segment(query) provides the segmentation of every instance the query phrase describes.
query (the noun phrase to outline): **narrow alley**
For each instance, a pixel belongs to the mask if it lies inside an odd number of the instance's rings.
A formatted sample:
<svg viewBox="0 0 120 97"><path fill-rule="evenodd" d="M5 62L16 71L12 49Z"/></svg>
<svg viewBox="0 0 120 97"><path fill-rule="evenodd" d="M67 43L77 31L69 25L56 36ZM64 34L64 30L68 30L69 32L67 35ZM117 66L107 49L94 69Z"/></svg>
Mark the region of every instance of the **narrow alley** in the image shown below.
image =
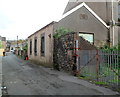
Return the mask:
<svg viewBox="0 0 120 97"><path fill-rule="evenodd" d="M19 58L15 55L11 53L7 53L7 56L3 57L2 58L2 73L3 77L2 78L3 86L6 87L5 92L3 89L3 95L114 95L118 94L118 93L106 88L97 86L86 81L78 79L78 78L66 73L62 71L58 71L54 70L51 68L47 68L34 64L29 61L26 61Z"/></svg>

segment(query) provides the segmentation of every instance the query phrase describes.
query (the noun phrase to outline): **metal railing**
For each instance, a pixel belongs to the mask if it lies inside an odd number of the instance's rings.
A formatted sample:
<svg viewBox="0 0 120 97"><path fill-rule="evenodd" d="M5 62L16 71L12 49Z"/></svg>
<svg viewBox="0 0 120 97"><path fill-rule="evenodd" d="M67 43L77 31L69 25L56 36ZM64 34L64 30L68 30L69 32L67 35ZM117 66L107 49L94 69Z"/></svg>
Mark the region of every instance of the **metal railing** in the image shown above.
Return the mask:
<svg viewBox="0 0 120 97"><path fill-rule="evenodd" d="M101 82L99 83L107 85L114 87L120 87L119 85L120 83L120 76L119 72L120 68L120 55L119 51L115 50L117 51L111 51L95 50L80 50L78 51L79 59L79 67L80 75L84 76L97 82Z"/></svg>

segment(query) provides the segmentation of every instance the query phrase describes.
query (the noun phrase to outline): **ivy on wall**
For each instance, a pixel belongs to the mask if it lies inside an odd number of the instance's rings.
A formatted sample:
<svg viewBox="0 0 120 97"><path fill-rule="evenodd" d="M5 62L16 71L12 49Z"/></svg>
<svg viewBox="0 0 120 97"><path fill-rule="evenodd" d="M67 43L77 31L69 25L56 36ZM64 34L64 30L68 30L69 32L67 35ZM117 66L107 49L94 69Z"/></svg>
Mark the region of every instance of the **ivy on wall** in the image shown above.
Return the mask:
<svg viewBox="0 0 120 97"><path fill-rule="evenodd" d="M61 27L57 29L55 34L52 36L57 39L61 37L63 35L67 34L69 32L74 32L70 29L68 29L66 28Z"/></svg>

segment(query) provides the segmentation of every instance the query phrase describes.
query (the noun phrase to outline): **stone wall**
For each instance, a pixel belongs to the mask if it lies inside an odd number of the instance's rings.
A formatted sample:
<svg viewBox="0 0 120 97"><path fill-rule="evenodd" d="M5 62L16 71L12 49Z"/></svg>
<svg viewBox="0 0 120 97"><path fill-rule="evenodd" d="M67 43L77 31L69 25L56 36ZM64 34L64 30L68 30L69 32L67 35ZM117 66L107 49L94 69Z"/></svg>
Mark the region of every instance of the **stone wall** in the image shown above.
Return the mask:
<svg viewBox="0 0 120 97"><path fill-rule="evenodd" d="M54 38L54 52L53 57L54 63L54 67L59 70L60 69L64 69L66 71L71 71L74 64L75 66L76 64L76 68L78 64L78 59L76 59L80 56L78 56L78 52L81 50L96 50L96 47L89 42L83 38L79 36L79 33L75 32L72 33L69 33L58 38L59 39ZM78 41L78 43L75 42Z"/></svg>
<svg viewBox="0 0 120 97"><path fill-rule="evenodd" d="M70 71L73 63L74 63L73 56L72 57L73 53L72 47L73 49L74 47L74 33L71 33L67 34L63 36L62 36L58 39L54 39L54 55L53 58L55 67L57 65L58 66L57 69L58 69L59 66L59 69L63 69L69 71Z"/></svg>

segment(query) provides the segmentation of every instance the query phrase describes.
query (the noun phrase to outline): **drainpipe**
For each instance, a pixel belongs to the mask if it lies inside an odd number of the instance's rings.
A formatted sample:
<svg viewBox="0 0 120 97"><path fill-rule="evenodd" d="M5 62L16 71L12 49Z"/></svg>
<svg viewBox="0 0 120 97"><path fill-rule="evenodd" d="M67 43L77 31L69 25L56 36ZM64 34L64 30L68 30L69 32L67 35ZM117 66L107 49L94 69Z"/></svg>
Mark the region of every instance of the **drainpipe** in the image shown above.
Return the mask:
<svg viewBox="0 0 120 97"><path fill-rule="evenodd" d="M108 5L108 1L106 0L106 16L107 20L106 20L108 24L109 19L108 14L109 16L109 12L108 7L109 9ZM107 36L108 34L107 39L108 37L107 41L107 44L110 48L110 29L108 29L108 33Z"/></svg>
<svg viewBox="0 0 120 97"><path fill-rule="evenodd" d="M114 40L115 36L115 32L114 29L115 31L114 24L115 26L114 14L114 4L113 6L114 1L112 0L111 4L112 2L111 6L112 4L111 8L112 7L111 11L113 12L111 12L112 16L112 25L111 26L113 35L112 36L113 40L112 38L113 42L112 40L112 46L115 46L115 38Z"/></svg>

